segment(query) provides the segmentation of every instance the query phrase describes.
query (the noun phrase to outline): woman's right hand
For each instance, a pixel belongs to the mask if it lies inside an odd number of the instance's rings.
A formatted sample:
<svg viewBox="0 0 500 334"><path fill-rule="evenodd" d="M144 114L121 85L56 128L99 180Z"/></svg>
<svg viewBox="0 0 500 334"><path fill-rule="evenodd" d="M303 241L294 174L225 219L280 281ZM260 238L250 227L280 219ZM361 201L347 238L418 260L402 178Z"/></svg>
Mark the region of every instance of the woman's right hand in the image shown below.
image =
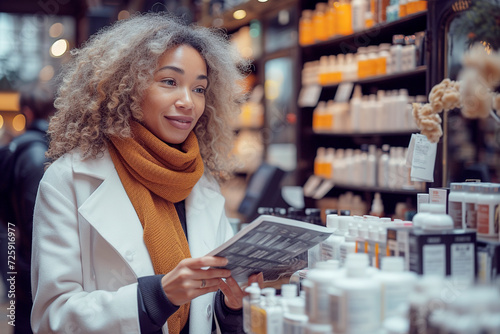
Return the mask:
<svg viewBox="0 0 500 334"><path fill-rule="evenodd" d="M164 291L169 301L173 304L179 306L186 303L199 296L210 292L214 292L219 289L221 282L221 278L226 278L231 276L230 270L213 268L205 269L201 269L208 267L216 267L225 266L228 262L226 258L220 257L205 256L200 258L188 258L183 260L171 271L162 277L161 283Z"/></svg>

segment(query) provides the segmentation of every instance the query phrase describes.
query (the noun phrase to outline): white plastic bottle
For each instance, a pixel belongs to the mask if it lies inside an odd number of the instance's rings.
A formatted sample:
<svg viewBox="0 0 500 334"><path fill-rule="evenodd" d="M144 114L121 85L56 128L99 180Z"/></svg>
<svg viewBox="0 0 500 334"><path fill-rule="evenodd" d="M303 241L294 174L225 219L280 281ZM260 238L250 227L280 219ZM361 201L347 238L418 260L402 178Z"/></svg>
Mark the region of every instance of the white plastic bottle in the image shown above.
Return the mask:
<svg viewBox="0 0 500 334"><path fill-rule="evenodd" d="M368 5L367 0L353 0L351 5L352 7L352 27L354 32L358 32L364 29L365 29L365 15L368 9Z"/></svg>
<svg viewBox="0 0 500 334"><path fill-rule="evenodd" d="M340 265L344 265L348 254L355 253L356 249L356 243L358 236L358 229L357 225L354 221L354 217L347 216L348 232L345 236L343 241L339 244L339 255Z"/></svg>
<svg viewBox="0 0 500 334"><path fill-rule="evenodd" d="M359 333L376 333L380 328L380 284L367 274L368 262L368 254L363 254L356 253L349 254L346 263L346 276L337 280L329 291L332 326L336 334Z"/></svg>
<svg viewBox="0 0 500 334"><path fill-rule="evenodd" d="M404 259L401 257L391 257L382 258L381 270L375 275L375 279L379 281L381 285L381 299L382 303L381 308L381 316L382 320L391 317L401 315L401 310L409 307L409 296L412 291L417 280L416 274L412 272L408 272L404 271Z"/></svg>
<svg viewBox="0 0 500 334"><path fill-rule="evenodd" d="M330 238L332 238L333 254L333 259L335 260L339 260L340 262L340 245L345 241L345 237L348 232L349 227L349 223L351 222L353 218L349 216L339 216L338 219L338 228L333 234Z"/></svg>
<svg viewBox="0 0 500 334"><path fill-rule="evenodd" d="M388 184L389 188L394 189L396 188L398 183L399 168L399 163L397 153L397 148L395 147L391 147L390 149L388 167L389 171L388 172Z"/></svg>
<svg viewBox="0 0 500 334"><path fill-rule="evenodd" d="M463 214L463 210L462 206L465 193L463 190L463 183L450 183L450 192L448 198L448 211L454 222L454 227L457 229L462 229L465 223L465 218Z"/></svg>
<svg viewBox="0 0 500 334"><path fill-rule="evenodd" d="M500 221L500 184L490 184L488 185L483 185L481 195L478 196L477 203L477 229L478 235L490 237L498 237Z"/></svg>
<svg viewBox="0 0 500 334"><path fill-rule="evenodd" d="M339 270L339 265L338 260L334 262L318 262L316 268L309 271L308 278L312 283L312 287L310 290L310 295L306 297L310 306L306 312L309 319L309 323L320 324L330 324L329 315L330 314L329 310L328 289L330 288L331 284L344 275L343 271Z"/></svg>
<svg viewBox="0 0 500 334"><path fill-rule="evenodd" d="M331 259L335 259L335 254L334 245L335 235L333 234L320 244L320 260L325 261ZM326 218L326 226L331 229L332 229L334 234L338 230L339 224L338 214L329 214Z"/></svg>
<svg viewBox="0 0 500 334"><path fill-rule="evenodd" d="M421 209L427 211L428 213L422 221L420 227L425 230L444 230L453 229L453 221L451 217L447 214L443 213L443 206L445 205L434 203L421 203Z"/></svg>
<svg viewBox="0 0 500 334"><path fill-rule="evenodd" d="M387 143L382 146L382 153L379 159L378 164L378 185L379 187L388 188L389 186L389 155L390 147Z"/></svg>
<svg viewBox="0 0 500 334"><path fill-rule="evenodd" d="M298 296L298 292L297 285L295 284L282 284L281 287L281 297L279 298L278 299L285 313L288 309L288 306L289 302Z"/></svg>
<svg viewBox="0 0 500 334"><path fill-rule="evenodd" d="M261 302L261 307L264 312L265 316L265 327L263 333L270 333L283 334L283 310L282 306L278 302L276 296L276 290L273 288L265 288L261 290L264 296L262 304Z"/></svg>
<svg viewBox="0 0 500 334"><path fill-rule="evenodd" d="M305 334L305 329L308 319L307 315L305 313L305 303L304 299L299 297L295 297L287 303L287 309L284 314L283 321L283 334Z"/></svg>
<svg viewBox="0 0 500 334"><path fill-rule="evenodd" d="M367 159L367 186L371 187L375 187L376 185L377 173L377 162L376 151L377 149L375 145L370 145L369 147L369 151Z"/></svg>
<svg viewBox="0 0 500 334"><path fill-rule="evenodd" d="M391 61L391 72L392 74L396 74L402 72L402 53L404 41L404 35L394 35L393 38L393 44L390 49Z"/></svg>
<svg viewBox="0 0 500 334"><path fill-rule="evenodd" d="M244 290L249 294L243 298L243 328L245 333L253 333L251 323L252 325L251 309L253 305L259 305L260 301L260 293L261 289L259 287L258 283L254 282Z"/></svg>

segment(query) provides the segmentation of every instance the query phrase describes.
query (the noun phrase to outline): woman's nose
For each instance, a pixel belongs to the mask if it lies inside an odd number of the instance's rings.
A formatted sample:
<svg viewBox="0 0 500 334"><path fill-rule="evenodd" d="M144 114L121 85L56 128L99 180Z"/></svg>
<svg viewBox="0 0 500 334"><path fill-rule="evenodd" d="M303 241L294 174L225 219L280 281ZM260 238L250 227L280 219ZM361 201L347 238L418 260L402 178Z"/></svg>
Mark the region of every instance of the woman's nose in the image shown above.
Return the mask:
<svg viewBox="0 0 500 334"><path fill-rule="evenodd" d="M192 97L192 93L190 89L188 88L184 88L186 89L182 89L179 93L179 96L175 103L176 107L187 109L191 109L194 107L194 103Z"/></svg>

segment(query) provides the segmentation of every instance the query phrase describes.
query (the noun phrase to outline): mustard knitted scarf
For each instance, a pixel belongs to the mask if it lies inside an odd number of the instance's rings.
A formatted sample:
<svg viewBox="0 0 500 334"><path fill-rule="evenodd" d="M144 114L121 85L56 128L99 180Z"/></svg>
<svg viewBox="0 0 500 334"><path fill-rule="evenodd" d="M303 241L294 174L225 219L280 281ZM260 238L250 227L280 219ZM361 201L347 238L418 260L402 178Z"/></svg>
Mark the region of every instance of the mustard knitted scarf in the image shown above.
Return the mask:
<svg viewBox="0 0 500 334"><path fill-rule="evenodd" d="M110 137L109 152L120 179L143 227L143 237L153 264L155 274L165 274L174 269L180 261L191 256L187 240L173 203L181 202L188 196L194 186L202 176L204 169L196 136L192 131L179 150L168 145L159 139L143 126L135 121L131 121L132 138L121 139L116 137ZM190 302L181 306L168 320L169 333L179 333L186 323L188 318Z"/></svg>

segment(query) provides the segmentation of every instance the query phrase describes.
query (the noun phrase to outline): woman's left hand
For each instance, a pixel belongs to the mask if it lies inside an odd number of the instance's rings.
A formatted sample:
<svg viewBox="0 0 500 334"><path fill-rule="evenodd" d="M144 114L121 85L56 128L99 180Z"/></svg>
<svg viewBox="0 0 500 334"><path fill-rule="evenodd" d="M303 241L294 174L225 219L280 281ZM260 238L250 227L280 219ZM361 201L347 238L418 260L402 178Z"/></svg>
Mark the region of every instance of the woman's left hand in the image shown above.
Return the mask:
<svg viewBox="0 0 500 334"><path fill-rule="evenodd" d="M229 308L233 310L238 310L242 308L242 298L248 294L244 292L244 288L241 288L236 281L231 277L227 277L221 284L219 288L223 292L225 305ZM250 286L253 282L257 282L262 287L264 282L262 273L252 275L248 278L248 282L246 286Z"/></svg>

